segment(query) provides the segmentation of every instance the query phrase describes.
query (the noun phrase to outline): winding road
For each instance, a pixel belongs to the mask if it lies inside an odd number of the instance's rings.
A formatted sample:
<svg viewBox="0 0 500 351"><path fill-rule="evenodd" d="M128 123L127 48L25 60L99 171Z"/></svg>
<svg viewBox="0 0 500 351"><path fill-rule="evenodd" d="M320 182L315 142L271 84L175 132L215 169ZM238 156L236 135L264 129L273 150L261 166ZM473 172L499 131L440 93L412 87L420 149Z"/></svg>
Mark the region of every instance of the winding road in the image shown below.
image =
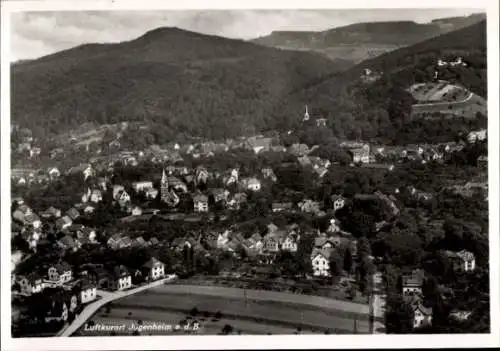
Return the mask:
<svg viewBox="0 0 500 351"><path fill-rule="evenodd" d="M97 295L102 297L101 299L87 305L81 313L75 318L73 322L59 332L56 336L66 337L71 336L76 331L100 308L106 304L113 301L130 295L135 294L154 287L160 286L177 278L177 275L170 275L163 279L158 280L149 284L137 287L129 290L123 291L111 292L100 290L97 291Z"/></svg>
<svg viewBox="0 0 500 351"><path fill-rule="evenodd" d="M451 102L443 102L429 103L417 104L413 104L412 107L417 107L436 106L445 106L459 104L466 103L475 95L471 92L468 97L463 100L459 101Z"/></svg>

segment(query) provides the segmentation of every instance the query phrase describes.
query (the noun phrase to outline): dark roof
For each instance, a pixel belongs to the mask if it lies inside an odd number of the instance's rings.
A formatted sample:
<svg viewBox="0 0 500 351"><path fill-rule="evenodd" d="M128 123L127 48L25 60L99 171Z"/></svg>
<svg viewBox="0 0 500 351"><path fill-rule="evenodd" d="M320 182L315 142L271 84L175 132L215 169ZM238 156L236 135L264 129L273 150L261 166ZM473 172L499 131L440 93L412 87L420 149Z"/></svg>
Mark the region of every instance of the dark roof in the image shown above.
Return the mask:
<svg viewBox="0 0 500 351"><path fill-rule="evenodd" d="M154 267L154 266L159 264L163 265L163 263L155 258L153 257L145 263L143 265L144 268L146 268L150 269Z"/></svg>

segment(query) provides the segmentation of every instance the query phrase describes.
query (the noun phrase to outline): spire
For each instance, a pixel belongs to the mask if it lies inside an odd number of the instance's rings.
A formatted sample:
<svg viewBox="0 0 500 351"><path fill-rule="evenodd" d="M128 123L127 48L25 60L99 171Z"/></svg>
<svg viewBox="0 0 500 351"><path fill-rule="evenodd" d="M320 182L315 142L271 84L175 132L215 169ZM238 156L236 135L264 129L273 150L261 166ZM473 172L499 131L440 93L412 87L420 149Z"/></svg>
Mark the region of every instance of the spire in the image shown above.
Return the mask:
<svg viewBox="0 0 500 351"><path fill-rule="evenodd" d="M308 106L306 104L305 109L304 120L309 120Z"/></svg>
<svg viewBox="0 0 500 351"><path fill-rule="evenodd" d="M167 182L167 177L165 172L165 168L164 170L163 168L162 177L161 183L163 184Z"/></svg>

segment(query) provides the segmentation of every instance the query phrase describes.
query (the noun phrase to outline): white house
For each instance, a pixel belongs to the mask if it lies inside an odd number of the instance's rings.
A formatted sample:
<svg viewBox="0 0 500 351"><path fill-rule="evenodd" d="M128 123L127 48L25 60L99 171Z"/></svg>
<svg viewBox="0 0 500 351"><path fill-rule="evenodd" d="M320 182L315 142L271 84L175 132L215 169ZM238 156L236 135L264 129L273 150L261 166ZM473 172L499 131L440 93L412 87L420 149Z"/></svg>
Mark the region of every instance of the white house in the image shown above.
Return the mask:
<svg viewBox="0 0 500 351"><path fill-rule="evenodd" d="M145 191L146 198L147 197L149 199L155 199L158 195L158 190L154 188L150 188Z"/></svg>
<svg viewBox="0 0 500 351"><path fill-rule="evenodd" d="M311 260L313 271L313 276L329 276L330 274L329 260L331 251L329 250L323 250L313 249L311 256Z"/></svg>
<svg viewBox="0 0 500 351"><path fill-rule="evenodd" d="M84 177L85 180L90 177L94 175L94 170L91 165L89 165L84 169L83 173Z"/></svg>
<svg viewBox="0 0 500 351"><path fill-rule="evenodd" d="M296 252L297 250L297 240L294 236L290 235L289 235L282 241L281 245L281 249L285 251Z"/></svg>
<svg viewBox="0 0 500 351"><path fill-rule="evenodd" d="M59 285L66 283L72 280L72 271L70 265L65 262L64 262L51 266L48 270L48 280L52 283Z"/></svg>
<svg viewBox="0 0 500 351"><path fill-rule="evenodd" d="M97 297L97 289L95 285L87 283L83 284L82 284L80 292L80 300L82 304L88 303L96 299Z"/></svg>
<svg viewBox="0 0 500 351"><path fill-rule="evenodd" d="M413 327L416 328L427 325L430 325L432 322L432 308L427 308L420 303L413 305L414 316Z"/></svg>
<svg viewBox="0 0 500 351"><path fill-rule="evenodd" d="M471 251L463 250L458 252L454 252L448 251L446 252L449 258L452 259L454 268L455 270L468 272L470 271L474 271L476 266L475 256Z"/></svg>
<svg viewBox="0 0 500 351"><path fill-rule="evenodd" d="M48 170L48 173L51 179L54 179L59 177L61 173L60 172L57 167L53 167Z"/></svg>
<svg viewBox="0 0 500 351"><path fill-rule="evenodd" d="M259 180L255 178L248 178L250 179L246 180L246 186L248 190L255 191L259 191L261 188L261 184Z"/></svg>
<svg viewBox="0 0 500 351"><path fill-rule="evenodd" d="M487 132L486 128L481 130L476 131L472 131L468 134L467 138L469 142L470 143L474 143L477 141L482 141L486 139L487 137Z"/></svg>
<svg viewBox="0 0 500 351"><path fill-rule="evenodd" d="M138 193L139 192L145 191L151 188L153 188L153 182L151 181L137 181L139 182L134 182L132 183L132 187L134 190L134 191Z"/></svg>
<svg viewBox="0 0 500 351"><path fill-rule="evenodd" d="M338 195L332 195L333 208L335 212L336 211L342 209L345 205L345 200L342 196Z"/></svg>
<svg viewBox="0 0 500 351"><path fill-rule="evenodd" d="M142 267L144 271L148 276L150 280L156 280L164 277L165 273L165 265L161 262L155 258L153 257L142 266Z"/></svg>

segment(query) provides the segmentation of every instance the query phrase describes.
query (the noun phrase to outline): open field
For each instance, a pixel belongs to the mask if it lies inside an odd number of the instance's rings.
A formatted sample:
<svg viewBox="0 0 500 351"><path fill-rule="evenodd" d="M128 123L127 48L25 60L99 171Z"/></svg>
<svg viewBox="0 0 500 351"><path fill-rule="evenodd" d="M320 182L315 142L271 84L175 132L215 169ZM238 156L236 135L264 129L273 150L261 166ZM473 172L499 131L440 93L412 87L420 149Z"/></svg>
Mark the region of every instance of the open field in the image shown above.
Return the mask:
<svg viewBox="0 0 500 351"><path fill-rule="evenodd" d="M476 118L476 113L479 112L486 115L487 111L487 102L481 97L475 94L471 93L465 100L457 102L442 102L419 104L412 105L412 115L417 116L426 113L439 113L447 115L451 117L457 116L460 117L464 117L472 119Z"/></svg>
<svg viewBox="0 0 500 351"><path fill-rule="evenodd" d="M105 308L101 308L90 320L96 322L109 323L129 318L130 322L139 320L176 324L187 315L191 309L195 307L200 311L207 312L211 316L219 310L222 314L223 321L205 321L204 328L198 333L209 334L217 334L226 323L245 333L252 334L264 334L268 332L283 334L291 334L300 326L304 332L324 333L327 329L332 333L368 333L369 329L368 305L355 304L351 303L310 296L263 291L247 290L245 299L245 291L241 289L174 285L163 285L138 294L121 299L113 303L109 314L105 314ZM79 330L76 335L82 335L83 330Z"/></svg>
<svg viewBox="0 0 500 351"><path fill-rule="evenodd" d="M468 97L470 93L465 88L452 84L442 81L444 82L432 83L420 83L412 85L409 89L409 91L416 100L420 102L453 102L462 101Z"/></svg>

